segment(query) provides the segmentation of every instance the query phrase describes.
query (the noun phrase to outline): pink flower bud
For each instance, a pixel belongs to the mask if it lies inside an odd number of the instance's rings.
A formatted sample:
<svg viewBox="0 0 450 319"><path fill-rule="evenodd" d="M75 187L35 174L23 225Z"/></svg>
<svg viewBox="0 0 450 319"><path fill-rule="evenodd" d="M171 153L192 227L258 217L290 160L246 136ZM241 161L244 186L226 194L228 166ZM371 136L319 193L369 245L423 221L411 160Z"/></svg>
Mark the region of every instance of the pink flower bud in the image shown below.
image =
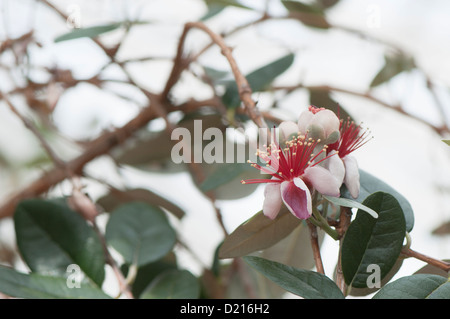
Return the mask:
<svg viewBox="0 0 450 319"><path fill-rule="evenodd" d="M339 133L340 121L336 114L330 110L322 108L317 108L310 106L308 110L302 112L299 117L298 122L298 128L301 133L306 134L316 140L319 140L326 144L335 143L339 138Z"/></svg>

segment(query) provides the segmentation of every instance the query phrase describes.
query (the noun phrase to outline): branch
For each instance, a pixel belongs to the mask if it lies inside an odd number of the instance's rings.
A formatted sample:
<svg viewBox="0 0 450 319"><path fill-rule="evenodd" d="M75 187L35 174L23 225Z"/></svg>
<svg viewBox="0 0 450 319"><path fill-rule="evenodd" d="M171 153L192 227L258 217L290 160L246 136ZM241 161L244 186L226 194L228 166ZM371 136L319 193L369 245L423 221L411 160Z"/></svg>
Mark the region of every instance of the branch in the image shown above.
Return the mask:
<svg viewBox="0 0 450 319"><path fill-rule="evenodd" d="M430 265L434 266L447 272L450 272L450 263L432 258L421 253L415 251L409 248L406 247L402 249L401 254L407 257L412 257L425 262Z"/></svg>
<svg viewBox="0 0 450 319"><path fill-rule="evenodd" d="M60 159L48 144L32 121L22 115L12 103L7 95L0 92L0 100L3 99L6 103L12 112L21 120L25 127L31 131L40 142L42 146L56 166L63 169L67 166L66 165L63 160Z"/></svg>
<svg viewBox="0 0 450 319"><path fill-rule="evenodd" d="M113 131L105 133L89 143L84 152L79 156L65 164L65 168L55 167L30 184L22 190L14 194L10 195L8 199L0 206L0 218L8 217L13 215L16 206L19 201L23 199L38 196L48 191L53 186L63 181L67 176L66 174L67 170L76 175L80 175L85 165L94 159L100 156L108 153L111 149L120 144L128 138L135 132L146 125L151 120L156 118L157 116L151 108L147 107L142 110L137 116L122 127Z"/></svg>
<svg viewBox="0 0 450 319"><path fill-rule="evenodd" d="M442 135L446 133L450 133L450 128L444 124L444 125L439 127L427 122L424 118L418 117L409 113L400 105L393 105L386 102L373 95L369 92L359 92L348 89L336 87L331 86L327 85L309 86L301 84L290 86L275 86L270 89L273 90L285 90L289 92L293 91L297 89L304 89L312 91L331 91L343 93L367 99L380 105L395 111L401 114L405 115L422 123L434 130L437 134Z"/></svg>
<svg viewBox="0 0 450 319"><path fill-rule="evenodd" d="M163 101L167 101L170 91L179 78L186 65L187 61L183 56L184 45L187 35L190 30L195 28L203 31L208 34L214 44L220 47L222 55L224 55L228 62L235 79L238 89L239 95L247 113L254 123L261 128L267 128L267 125L264 119L256 107L256 103L252 98L252 90L247 80L240 70L235 59L233 57L231 48L227 46L223 38L214 32L201 22L191 22L185 24L179 43L176 56L174 60L174 65L165 87L161 95Z"/></svg>
<svg viewBox="0 0 450 319"><path fill-rule="evenodd" d="M339 242L339 246L338 261L337 261L335 281L337 285L344 294L346 294L347 288L343 274L342 267L342 249L343 237L347 230L350 224L351 220L352 213L351 208L345 207L340 207L340 216L339 221L336 227L335 227L340 237Z"/></svg>
<svg viewBox="0 0 450 319"><path fill-rule="evenodd" d="M322 260L320 252L320 248L318 240L318 235L316 226L312 224L310 220L306 220L310 233L311 246L313 251L314 259L316 267L318 273L325 274Z"/></svg>

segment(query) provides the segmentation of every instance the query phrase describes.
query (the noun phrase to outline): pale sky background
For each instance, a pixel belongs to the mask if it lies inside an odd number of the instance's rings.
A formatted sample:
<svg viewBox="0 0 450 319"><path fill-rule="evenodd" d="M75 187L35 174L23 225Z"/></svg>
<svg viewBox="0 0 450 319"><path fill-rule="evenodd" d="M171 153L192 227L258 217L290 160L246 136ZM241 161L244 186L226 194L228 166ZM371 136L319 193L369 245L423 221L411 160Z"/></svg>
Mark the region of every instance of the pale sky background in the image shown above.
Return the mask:
<svg viewBox="0 0 450 319"><path fill-rule="evenodd" d="M450 236L436 237L430 234L433 229L450 218L450 150L433 131L425 125L368 101L343 94L335 94L334 98L371 131L374 139L355 153L360 167L388 183L409 200L415 212L415 226L411 234L413 249L437 258L450 258ZM322 32L308 29L292 22L275 21L268 24L254 26L244 33L227 39L227 43L235 47L233 54L244 74L288 52L287 46L299 53L292 68L276 81L281 84L300 79L308 85L328 84L357 91L364 90L384 63L382 45L342 31ZM436 83L447 114L446 122L450 122L450 2L444 0L392 1L370 1L342 0L329 13L329 22L356 29L397 45L413 55L417 63ZM159 23L134 27L119 54L122 59L152 55L172 58L184 22L196 20L207 11L202 1L186 0L125 1L121 0L71 1L52 1L68 11L80 8L81 26L97 25L129 18L138 18ZM54 44L54 37L70 31L61 19L33 1L17 0L0 0L0 39L19 36L34 27L38 38L45 46L31 53L30 58L37 64L57 65L62 68L70 68L76 77L91 77L107 60L99 49L88 38ZM223 237L209 201L192 185L188 174L155 174L148 176L130 169L125 172L129 182L156 190L186 209L187 215L178 226L179 232L205 264L210 264L214 250ZM65 135L76 138L88 137L99 133L104 128L123 125L137 113L137 107L87 85L80 85L66 94L58 105L54 115L55 122ZM397 76L393 81L375 92L388 102L402 101L408 111L438 125L442 119L433 104L433 100L424 89L424 77L418 72ZM39 147L4 104L0 104L0 152L11 161L18 161L36 153ZM248 197L240 200L218 201L229 232L262 208L263 186ZM169 61L138 64L129 70L140 84L149 89L157 91L162 88L171 66ZM214 31L226 31L243 22L258 18L254 12L229 8L220 16L207 23ZM24 185L38 173L25 173L12 176L7 173L0 173L0 196L6 195L14 187ZM281 115L295 120L308 103L306 96L299 95L285 101ZM323 245L323 256L327 274L333 271L337 254L337 244L327 239ZM212 50L200 60L208 65L227 70L229 66L217 50ZM100 158L86 168L94 173L101 169L105 176L114 176L107 158ZM396 277L408 276L425 264L409 258ZM198 274L201 268L188 256L180 252L180 264ZM206 39L202 34L194 33L189 40L190 51L203 47ZM276 1L269 1L273 14L284 13L284 8ZM190 94L195 87L186 87L175 92L180 99ZM0 89L7 91L11 86L0 71ZM254 95L262 109L270 103L263 95ZM140 101L146 101L136 91L122 91ZM89 189L94 197L101 195L101 188L95 185ZM105 42L118 40L117 32L104 36ZM265 1L248 1L242 2L255 7ZM120 77L120 73L111 68L109 76ZM205 92L198 90L195 96L204 97ZM70 157L72 151L65 149Z"/></svg>

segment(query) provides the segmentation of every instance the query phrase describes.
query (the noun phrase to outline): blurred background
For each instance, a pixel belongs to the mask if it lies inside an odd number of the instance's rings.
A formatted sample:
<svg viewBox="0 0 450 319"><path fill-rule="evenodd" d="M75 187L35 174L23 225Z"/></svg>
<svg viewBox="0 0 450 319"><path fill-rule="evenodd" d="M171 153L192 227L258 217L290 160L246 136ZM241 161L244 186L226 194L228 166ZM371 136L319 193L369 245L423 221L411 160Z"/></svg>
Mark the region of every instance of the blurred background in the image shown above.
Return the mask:
<svg viewBox="0 0 450 319"><path fill-rule="evenodd" d="M149 103L139 87L155 94L162 92L172 68L179 40L186 22L201 20L217 34L222 34L242 72L248 74L288 54L294 54L293 62L267 86L252 95L268 123L294 119L311 104L326 107L338 104L357 122L369 129L374 139L355 152L360 168L376 176L394 188L409 200L415 212L415 224L412 233L412 248L432 257L450 259L450 147L441 141L450 136L450 3L444 0L392 1L323 0L319 1L283 1L118 0L74 1L0 0L0 92L8 95L20 113L33 121L60 158L70 160L82 154L84 145L105 132L124 125ZM186 213L182 220L172 219L179 233L191 250L178 250L180 263L198 275L204 265L211 265L216 247L224 237L215 212L220 210L226 230L230 232L262 208L263 185L246 194L219 198L214 203L196 186L188 172L174 164L155 165L151 155L165 145L153 143L130 149L120 147L89 162L84 168L87 175L85 191L96 201L107 193L107 186L150 189L180 207ZM4 102L0 99L0 201L6 202L9 196L25 188L45 171L51 170L52 162L36 138ZM219 96L226 78L230 79L230 67L217 46L213 46L198 57L170 93L171 104L177 105L194 100L201 101L209 98L214 91L199 74L208 69ZM11 218L5 217L0 220L0 262L7 263L9 250L15 245ZM193 57L211 42L201 30L191 30L185 44L185 53ZM321 246L327 275L333 272L337 256L337 244L327 237ZM410 275L425 264L409 258L395 277ZM166 127L162 118L150 121L137 136L159 132ZM71 39L60 38L76 29L90 29L93 33ZM67 194L70 188L62 182L51 187L50 194ZM113 56L120 66L90 37L94 35L107 47L115 49ZM176 124L186 114L176 111L169 114L168 119ZM235 108L226 105L225 117L235 116L244 123ZM239 177L229 187L238 191ZM142 159L129 157L136 154L150 153Z"/></svg>

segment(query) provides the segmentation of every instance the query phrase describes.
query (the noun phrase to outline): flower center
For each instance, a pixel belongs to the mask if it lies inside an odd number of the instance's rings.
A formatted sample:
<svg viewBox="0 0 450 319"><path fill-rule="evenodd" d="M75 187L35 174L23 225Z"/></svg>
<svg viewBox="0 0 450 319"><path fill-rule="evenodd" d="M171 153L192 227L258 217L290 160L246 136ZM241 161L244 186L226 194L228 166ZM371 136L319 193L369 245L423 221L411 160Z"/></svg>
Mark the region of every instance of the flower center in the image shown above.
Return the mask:
<svg viewBox="0 0 450 319"><path fill-rule="evenodd" d="M317 160L322 153L326 153L327 146L325 146L316 154L313 153L315 148L320 141L321 140L316 141L303 135L298 134L290 140L285 142L285 147L283 148L277 143L273 143L263 151L258 149L256 155L265 162L265 166L250 162L252 166L273 177L272 179L253 179L240 181L242 184L251 183L259 183L276 182L280 183L284 181L292 181L295 177L299 177L304 174L306 168L314 166L333 155L326 156L318 161Z"/></svg>

